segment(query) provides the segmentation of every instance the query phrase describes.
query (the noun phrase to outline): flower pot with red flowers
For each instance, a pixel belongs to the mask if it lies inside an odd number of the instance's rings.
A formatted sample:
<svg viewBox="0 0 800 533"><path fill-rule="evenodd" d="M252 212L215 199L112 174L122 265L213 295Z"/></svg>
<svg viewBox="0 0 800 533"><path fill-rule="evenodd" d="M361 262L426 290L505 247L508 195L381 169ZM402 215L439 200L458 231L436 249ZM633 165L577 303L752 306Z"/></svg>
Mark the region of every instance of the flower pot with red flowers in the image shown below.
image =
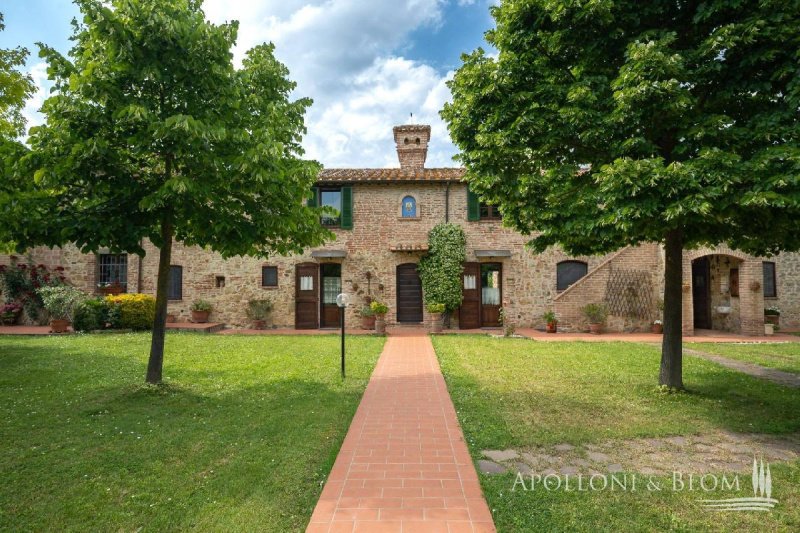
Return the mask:
<svg viewBox="0 0 800 533"><path fill-rule="evenodd" d="M557 329L558 321L556 314L552 311L547 311L549 312L544 313L543 318L546 324L546 333L557 333Z"/></svg>
<svg viewBox="0 0 800 533"><path fill-rule="evenodd" d="M10 326L15 324L22 311L22 306L18 303L12 302L3 305L0 309L0 320L2 323L2 325Z"/></svg>
<svg viewBox="0 0 800 533"><path fill-rule="evenodd" d="M208 301L200 299L193 302L191 308L192 322L197 323L207 323L209 319L210 314L212 310L212 305Z"/></svg>
<svg viewBox="0 0 800 533"><path fill-rule="evenodd" d="M98 290L101 294L105 296L123 294L124 290L123 286L117 282L113 283L101 283L97 285Z"/></svg>
<svg viewBox="0 0 800 533"><path fill-rule="evenodd" d="M261 330L271 326L271 313L273 309L273 303L268 299L262 299L258 300L250 300L248 303L247 315L251 322L254 329Z"/></svg>
<svg viewBox="0 0 800 533"><path fill-rule="evenodd" d="M72 320L76 308L86 299L86 295L76 288L69 286L59 286L55 287L44 287L37 290L37 292L41 298L45 309L50 315L50 324L52 333L65 333Z"/></svg>
<svg viewBox="0 0 800 533"><path fill-rule="evenodd" d="M442 320L442 316L445 310L445 305L440 303L431 303L433 304L428 304L427 308L430 315L430 331L433 333L441 333L443 327Z"/></svg>
<svg viewBox="0 0 800 533"><path fill-rule="evenodd" d="M388 306L378 300L371 302L370 306L373 313L375 317L375 333L382 335L386 333L385 315L388 311Z"/></svg>
<svg viewBox="0 0 800 533"><path fill-rule="evenodd" d="M601 303L592 303L581 308L581 312L586 318L589 324L589 333L598 335L602 333L603 329L608 313L607 307Z"/></svg>
<svg viewBox="0 0 800 533"><path fill-rule="evenodd" d="M365 305L359 312L359 314L361 321L361 329L367 330L371 330L375 329L375 325L376 319L375 315L369 305Z"/></svg>

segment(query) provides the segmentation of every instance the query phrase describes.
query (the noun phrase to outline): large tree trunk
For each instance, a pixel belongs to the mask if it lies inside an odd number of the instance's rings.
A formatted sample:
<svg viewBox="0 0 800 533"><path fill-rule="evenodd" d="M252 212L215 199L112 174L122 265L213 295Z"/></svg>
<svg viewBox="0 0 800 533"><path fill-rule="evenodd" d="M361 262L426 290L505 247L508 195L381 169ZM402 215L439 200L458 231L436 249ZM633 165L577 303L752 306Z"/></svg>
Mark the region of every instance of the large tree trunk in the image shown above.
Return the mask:
<svg viewBox="0 0 800 533"><path fill-rule="evenodd" d="M661 361L659 383L675 389L683 389L682 372L682 288L683 233L679 230L672 230L666 235L665 246L664 322L663 327L662 357Z"/></svg>
<svg viewBox="0 0 800 533"><path fill-rule="evenodd" d="M168 289L173 235L173 223L166 215L162 221L161 234L163 244L160 250L157 287L155 319L153 327L150 356L147 371L146 382L153 384L161 383L165 339Z"/></svg>

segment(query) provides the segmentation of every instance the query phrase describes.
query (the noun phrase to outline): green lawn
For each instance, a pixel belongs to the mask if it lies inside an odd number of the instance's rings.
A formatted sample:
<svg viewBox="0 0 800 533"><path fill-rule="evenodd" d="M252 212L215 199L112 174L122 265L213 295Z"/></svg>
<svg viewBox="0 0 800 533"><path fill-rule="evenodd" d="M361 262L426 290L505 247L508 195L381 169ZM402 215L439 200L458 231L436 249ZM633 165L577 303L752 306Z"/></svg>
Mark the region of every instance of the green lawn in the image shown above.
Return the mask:
<svg viewBox="0 0 800 533"><path fill-rule="evenodd" d="M686 346L689 348L712 354L720 355L725 357L793 373L800 373L800 343L764 344L728 344L697 343Z"/></svg>
<svg viewBox="0 0 800 533"><path fill-rule="evenodd" d="M477 336L437 336L432 338L470 449L477 460L482 449L524 448L562 443L575 445L627 438L698 434L719 430L784 434L800 431L800 395L796 391L752 378L699 358L684 358L684 378L690 393L666 394L656 392L659 357L658 348L628 343L538 343L521 339L499 339ZM776 496L782 504L771 513L712 513L698 507L698 495L686 492L605 492L587 493L511 491L515 478L513 473L480 478L499 531L691 531L758 527L764 530L790 530L800 528L800 461L772 467Z"/></svg>
<svg viewBox="0 0 800 533"><path fill-rule="evenodd" d="M252 337L168 334L163 388L143 385L150 335L130 334L32 338L0 337L0 477L0 530L147 531L192 530L237 530L303 531L383 345L383 338L361 336L348 338L348 379L342 384L339 372L339 342L337 336Z"/></svg>

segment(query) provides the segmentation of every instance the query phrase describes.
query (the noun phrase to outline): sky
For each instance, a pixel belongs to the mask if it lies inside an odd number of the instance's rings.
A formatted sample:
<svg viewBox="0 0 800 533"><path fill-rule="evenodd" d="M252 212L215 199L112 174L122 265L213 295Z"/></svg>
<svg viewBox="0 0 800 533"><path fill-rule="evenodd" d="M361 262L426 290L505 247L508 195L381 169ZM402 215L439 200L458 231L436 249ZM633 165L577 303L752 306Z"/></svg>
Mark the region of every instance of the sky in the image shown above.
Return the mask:
<svg viewBox="0 0 800 533"><path fill-rule="evenodd" d="M456 166L452 159L456 150L438 113L450 96L446 83L460 63L460 55L486 45L483 34L494 25L488 9L497 0L205 0L203 8L210 22L240 21L239 38L234 53L235 62L239 63L247 50L265 41L276 43L276 56L290 69L290 78L298 83L294 97L311 97L315 102L306 115L307 134L304 140L305 157L319 161L327 168L366 167L397 167L398 163L392 136L392 126L411 122L432 125L432 135L426 167ZM79 15L77 7L68 0L0 0L0 11L4 15L6 28L0 35L0 48L24 46L31 52L27 67L39 90L24 109L30 126L41 124L44 118L37 112L49 91L45 62L38 57L36 42L42 42L66 54L70 48L71 20Z"/></svg>

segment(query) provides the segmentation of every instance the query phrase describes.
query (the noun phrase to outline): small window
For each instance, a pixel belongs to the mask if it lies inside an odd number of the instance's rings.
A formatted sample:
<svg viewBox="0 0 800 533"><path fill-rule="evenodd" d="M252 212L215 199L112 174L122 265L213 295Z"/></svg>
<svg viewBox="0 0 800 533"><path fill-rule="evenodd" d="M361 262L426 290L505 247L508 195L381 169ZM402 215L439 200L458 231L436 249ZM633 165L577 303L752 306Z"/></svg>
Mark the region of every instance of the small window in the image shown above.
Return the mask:
<svg viewBox="0 0 800 533"><path fill-rule="evenodd" d="M322 207L329 207L335 210L335 214L326 214L322 216L321 221L322 225L328 227L339 227L341 223L342 201L342 192L340 188L332 189L320 189L320 198L319 205Z"/></svg>
<svg viewBox="0 0 800 533"><path fill-rule="evenodd" d="M561 291L565 290L587 274L588 270L588 264L584 262L571 260L569 261L564 261L557 264L557 290Z"/></svg>
<svg viewBox="0 0 800 533"><path fill-rule="evenodd" d="M99 269L98 272L98 284L103 285L119 285L123 287L123 290L127 291L127 254L100 254L98 260Z"/></svg>
<svg viewBox="0 0 800 533"><path fill-rule="evenodd" d="M763 262L763 293L764 297L772 298L777 297L776 270L776 264L773 262Z"/></svg>
<svg viewBox="0 0 800 533"><path fill-rule="evenodd" d="M492 205L481 202L479 207L480 211L480 219L485 220L499 220L502 218L500 213L497 207Z"/></svg>
<svg viewBox="0 0 800 533"><path fill-rule="evenodd" d="M313 276L300 276L300 291L313 291L314 289Z"/></svg>
<svg viewBox="0 0 800 533"><path fill-rule="evenodd" d="M168 288L168 300L182 300L182 266L172 265L170 268Z"/></svg>
<svg viewBox="0 0 800 533"><path fill-rule="evenodd" d="M226 284L225 276L216 276L215 279L215 287L218 288L224 288Z"/></svg>
<svg viewBox="0 0 800 533"><path fill-rule="evenodd" d="M477 283L476 276L468 274L464 276L463 280L464 282L464 290L475 290L477 287Z"/></svg>
<svg viewBox="0 0 800 533"><path fill-rule="evenodd" d="M412 196L408 195L403 198L402 203L402 218L417 218L417 208L416 199Z"/></svg>
<svg viewBox="0 0 800 533"><path fill-rule="evenodd" d="M278 270L276 266L262 266L262 287L278 287Z"/></svg>

